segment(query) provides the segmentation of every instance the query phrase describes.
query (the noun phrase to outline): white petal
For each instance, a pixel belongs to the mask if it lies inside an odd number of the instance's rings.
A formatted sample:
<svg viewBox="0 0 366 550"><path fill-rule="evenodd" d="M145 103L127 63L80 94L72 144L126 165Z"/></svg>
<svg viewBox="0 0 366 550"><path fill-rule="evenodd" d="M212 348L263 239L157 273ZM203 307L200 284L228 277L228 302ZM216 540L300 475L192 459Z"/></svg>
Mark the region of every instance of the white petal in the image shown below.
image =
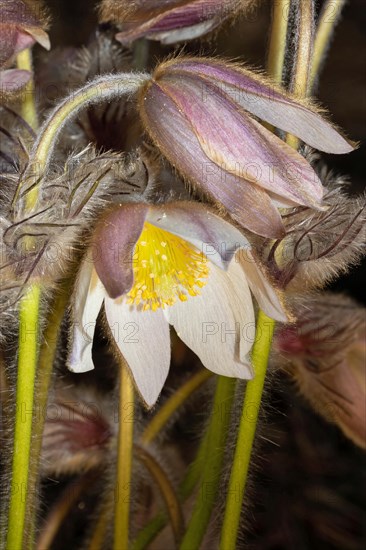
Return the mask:
<svg viewBox="0 0 366 550"><path fill-rule="evenodd" d="M240 250L237 254L235 259L238 259L245 272L250 288L254 295L261 309L270 317L281 322L289 322L290 318L284 306L280 293L271 282L260 263L254 256L251 250Z"/></svg>
<svg viewBox="0 0 366 550"><path fill-rule="evenodd" d="M163 387L169 371L170 361L170 341L169 326L161 309L154 312L150 310L146 311L139 310L135 307L127 304L125 298L113 300L108 297L105 301L105 310L108 323L116 343L131 371L138 390L148 407L153 407Z"/></svg>
<svg viewBox="0 0 366 550"><path fill-rule="evenodd" d="M254 325L254 315L251 296L247 290L247 286L243 271L240 276L236 266L230 266L230 277L223 271L211 264L207 285L201 291L201 296L188 296L187 302L178 302L165 310L165 314L177 332L178 336L197 354L204 366L215 373L230 377L236 377L246 379L252 378L252 370L249 362L240 360L240 347L243 351L251 347L252 342L244 342L248 325Z"/></svg>
<svg viewBox="0 0 366 550"><path fill-rule="evenodd" d="M73 372L85 372L93 369L94 365L92 359L92 347L97 317L100 311L106 293L102 284L97 276L90 258L88 256L84 261L78 276L72 301L73 325L71 339L71 348L67 363L67 367Z"/></svg>
<svg viewBox="0 0 366 550"><path fill-rule="evenodd" d="M153 32L146 37L155 40L159 40L163 44L168 45L184 41L192 40L205 34L210 31L218 25L217 20L216 21L212 19L189 27L184 27L180 29L174 29L164 32Z"/></svg>
<svg viewBox="0 0 366 550"><path fill-rule="evenodd" d="M146 219L151 223L184 239L192 244L201 252L203 252L212 263L223 269L227 269L229 263L239 248L251 249L250 244L246 237L234 226L221 218L205 205L198 203L183 201L169 203L165 205L155 205L150 207Z"/></svg>

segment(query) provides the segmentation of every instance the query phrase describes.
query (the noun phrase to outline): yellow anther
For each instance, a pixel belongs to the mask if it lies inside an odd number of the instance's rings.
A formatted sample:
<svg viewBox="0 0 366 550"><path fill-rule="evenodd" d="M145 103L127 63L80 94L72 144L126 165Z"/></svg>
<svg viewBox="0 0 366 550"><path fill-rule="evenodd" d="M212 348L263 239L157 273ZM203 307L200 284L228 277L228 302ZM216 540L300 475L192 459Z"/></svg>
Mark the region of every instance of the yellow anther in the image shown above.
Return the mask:
<svg viewBox="0 0 366 550"><path fill-rule="evenodd" d="M136 244L133 266L135 283L127 295L127 303L137 305L141 304L143 311L150 310L155 311L160 308L164 309L167 306L172 306L178 299L183 302L188 300L189 295L193 297L199 295L199 289L205 286L209 272L208 259L192 245L183 239L172 234L149 223L145 222L140 238Z"/></svg>

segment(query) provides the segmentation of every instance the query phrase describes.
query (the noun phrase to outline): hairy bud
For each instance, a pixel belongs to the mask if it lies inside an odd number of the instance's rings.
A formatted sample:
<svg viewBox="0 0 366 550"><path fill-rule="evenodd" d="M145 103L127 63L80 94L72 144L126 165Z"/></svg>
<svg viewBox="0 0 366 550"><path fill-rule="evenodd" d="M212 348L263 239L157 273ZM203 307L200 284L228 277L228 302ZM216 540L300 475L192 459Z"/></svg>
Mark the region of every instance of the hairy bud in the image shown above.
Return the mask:
<svg viewBox="0 0 366 550"><path fill-rule="evenodd" d="M275 348L288 363L286 369L296 381L302 394L307 398L316 411L330 421L336 423L347 436L359 446L366 448L366 348L365 344L366 328L366 313L364 309L345 296L327 293L307 299L294 308L298 320L295 326L279 328L275 340Z"/></svg>

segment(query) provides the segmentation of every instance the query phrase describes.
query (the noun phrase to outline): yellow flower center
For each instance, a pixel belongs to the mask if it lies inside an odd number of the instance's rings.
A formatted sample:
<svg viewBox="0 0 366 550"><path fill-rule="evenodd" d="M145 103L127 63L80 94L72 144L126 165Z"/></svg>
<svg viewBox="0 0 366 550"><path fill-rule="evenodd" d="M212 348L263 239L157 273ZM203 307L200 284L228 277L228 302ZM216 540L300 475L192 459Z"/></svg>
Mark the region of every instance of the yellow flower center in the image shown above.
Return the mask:
<svg viewBox="0 0 366 550"><path fill-rule="evenodd" d="M172 234L145 221L143 230L136 244L133 257L134 285L127 295L129 304L142 305L142 310L155 310L173 305L177 300L186 301L189 295L194 296L201 294L199 289L203 287L209 274L208 260L205 255L185 240Z"/></svg>

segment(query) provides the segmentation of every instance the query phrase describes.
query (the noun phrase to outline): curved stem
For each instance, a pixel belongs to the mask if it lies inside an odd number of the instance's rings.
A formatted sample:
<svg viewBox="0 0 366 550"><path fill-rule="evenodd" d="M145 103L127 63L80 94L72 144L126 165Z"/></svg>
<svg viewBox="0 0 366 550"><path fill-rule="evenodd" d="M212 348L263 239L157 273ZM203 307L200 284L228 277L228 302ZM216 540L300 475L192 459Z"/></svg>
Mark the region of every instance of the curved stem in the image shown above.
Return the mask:
<svg viewBox="0 0 366 550"><path fill-rule="evenodd" d="M237 538L243 499L245 493L252 449L256 430L258 415L260 408L265 378L275 322L260 311L258 318L255 342L253 347L252 360L255 377L247 383L234 457L230 478L220 544L220 550L235 550L237 546Z"/></svg>
<svg viewBox="0 0 366 550"><path fill-rule="evenodd" d="M70 512L73 507L79 499L83 492L91 484L91 476L89 472L74 482L71 483L64 491L48 515L44 523L46 527L42 530L37 543L37 550L45 550L51 548L52 543L60 528L64 520Z"/></svg>
<svg viewBox="0 0 366 550"><path fill-rule="evenodd" d="M273 77L276 82L281 83L282 81L286 47L287 33L289 18L290 4L290 0L275 0L273 4L272 26L271 33L267 66L268 73Z"/></svg>
<svg viewBox="0 0 366 550"><path fill-rule="evenodd" d="M235 391L236 379L219 376L218 378L213 407L208 430L208 438L205 456L205 462L201 482L201 489L198 494L190 521L180 547L181 550L190 550L199 548L206 531L216 499L219 487L222 465L225 452L225 444L227 437L230 421L231 410Z"/></svg>
<svg viewBox="0 0 366 550"><path fill-rule="evenodd" d="M174 535L175 541L178 542L184 530L184 519L181 507L171 483L166 474L158 462L146 448L135 444L136 456L147 469L155 481L158 486L162 496L165 502L167 511L169 516Z"/></svg>
<svg viewBox="0 0 366 550"><path fill-rule="evenodd" d="M310 91L313 87L322 65L336 26L339 21L343 8L347 0L326 0L321 12L315 37L312 64L309 85Z"/></svg>
<svg viewBox="0 0 366 550"><path fill-rule="evenodd" d="M174 413L192 394L195 391L207 380L212 376L212 373L206 369L202 369L185 383L175 391L175 392L164 404L158 411L145 429L141 437L141 441L145 444L150 443L158 434L164 426L171 418Z"/></svg>
<svg viewBox="0 0 366 550"><path fill-rule="evenodd" d="M133 454L133 428L134 424L133 419L134 414L130 414L126 415L126 410L130 410L134 403L134 389L132 381L126 365L123 361L121 365L120 384L119 415L118 450L117 465L117 477L115 491L114 540L114 550L128 550L129 536L129 516L130 510L131 488L132 458Z"/></svg>
<svg viewBox="0 0 366 550"><path fill-rule="evenodd" d="M32 185L39 176L43 174L48 168L57 139L62 130L68 122L77 115L80 110L93 104L101 102L107 99L122 97L136 92L143 83L151 77L144 73L138 74L122 73L111 75L104 75L94 80L73 93L73 95L66 98L54 109L41 127L38 138L31 154L30 165L25 174L25 178L29 178Z"/></svg>
<svg viewBox="0 0 366 550"><path fill-rule="evenodd" d="M32 423L34 404L34 387L38 354L39 322L39 313L41 294L40 285L33 285L21 299L19 323L19 337L16 394L16 406L11 486L8 516L7 550L17 550L22 547L24 532L26 523L30 457L31 453L31 443ZM28 83L22 104L22 113L25 120L34 130L37 125L37 116L34 101L33 84L32 80ZM31 53L29 49L18 55L17 59L18 67L27 70L32 71L32 62ZM30 206L28 201L26 207Z"/></svg>
<svg viewBox="0 0 366 550"><path fill-rule="evenodd" d="M190 466L179 488L179 496L184 503L192 493L196 486L202 474L204 468L208 438L208 433L207 430L200 444L197 455L194 461ZM131 550L144 550L151 541L154 540L167 523L167 517L163 513L159 513L140 531L131 546Z"/></svg>

